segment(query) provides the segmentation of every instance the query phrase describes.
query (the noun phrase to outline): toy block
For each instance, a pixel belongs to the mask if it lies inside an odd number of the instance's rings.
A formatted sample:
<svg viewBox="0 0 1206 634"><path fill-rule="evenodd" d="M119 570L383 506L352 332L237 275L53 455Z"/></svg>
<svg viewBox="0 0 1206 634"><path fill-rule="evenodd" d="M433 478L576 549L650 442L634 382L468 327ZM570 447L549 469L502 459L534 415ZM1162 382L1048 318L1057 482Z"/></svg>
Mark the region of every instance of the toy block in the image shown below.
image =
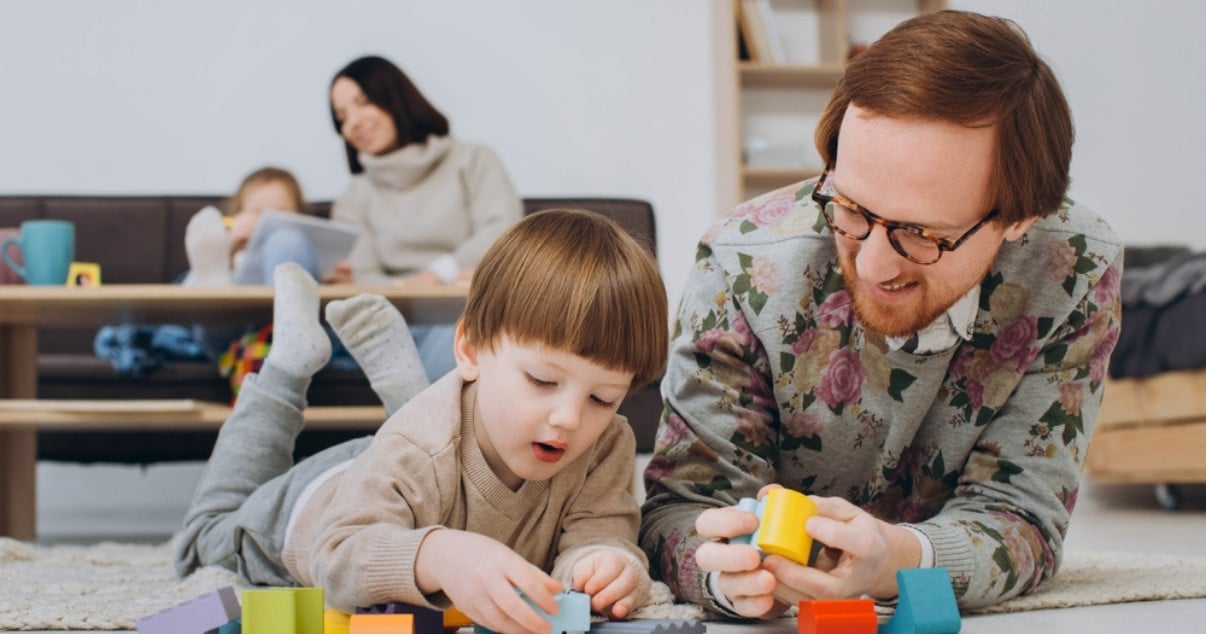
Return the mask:
<svg viewBox="0 0 1206 634"><path fill-rule="evenodd" d="M453 606L443 612L442 619L442 625L444 630L455 630L461 627L470 626L473 624L471 619L454 606Z"/></svg>
<svg viewBox="0 0 1206 634"><path fill-rule="evenodd" d="M242 631L241 626L241 618L237 618L219 627L216 634L241 634Z"/></svg>
<svg viewBox="0 0 1206 634"><path fill-rule="evenodd" d="M706 634L706 627L703 622L691 620L642 619L623 621L609 621L593 624L589 631L593 634Z"/></svg>
<svg viewBox="0 0 1206 634"><path fill-rule="evenodd" d="M351 614L332 608L326 608L323 614L323 630L324 634L349 634Z"/></svg>
<svg viewBox="0 0 1206 634"><path fill-rule="evenodd" d="M877 617L874 607L874 601L870 599L840 599L838 600L808 600L799 602L797 620L799 634L877 634Z"/></svg>
<svg viewBox="0 0 1206 634"><path fill-rule="evenodd" d="M960 617L947 568L925 568L903 569L896 572L899 594L895 612L889 621L878 628L878 634L957 634L961 628Z"/></svg>
<svg viewBox="0 0 1206 634"><path fill-rule="evenodd" d="M414 614L365 614L351 614L349 634L414 634Z"/></svg>
<svg viewBox="0 0 1206 634"><path fill-rule="evenodd" d="M551 624L550 634L566 634L572 632L586 632L591 629L590 616L590 596L583 593L572 591L567 591L554 596L559 607L557 615L550 615L521 593L521 597L535 610L540 617ZM492 630L475 624L474 629L475 634L494 634Z"/></svg>
<svg viewBox="0 0 1206 634"><path fill-rule="evenodd" d="M356 608L356 614L406 614L413 616L413 628L415 634L441 634L445 628L445 617L442 611L410 604L397 602L384 603L365 608Z"/></svg>
<svg viewBox="0 0 1206 634"><path fill-rule="evenodd" d="M136 620L136 629L141 634L200 634L219 628L240 616L240 608L238 599L233 587L228 586Z"/></svg>
<svg viewBox="0 0 1206 634"><path fill-rule="evenodd" d="M318 587L278 588L244 590L242 605L242 630L244 634L323 634L324 622L324 596L323 589Z"/></svg>
<svg viewBox="0 0 1206 634"><path fill-rule="evenodd" d="M768 490L761 500L742 498L737 505L738 509L755 513L760 523L753 533L731 538L729 542L754 546L764 553L779 555L806 566L811 554L812 540L803 527L807 519L817 513L817 506L806 494L786 488L773 488Z"/></svg>

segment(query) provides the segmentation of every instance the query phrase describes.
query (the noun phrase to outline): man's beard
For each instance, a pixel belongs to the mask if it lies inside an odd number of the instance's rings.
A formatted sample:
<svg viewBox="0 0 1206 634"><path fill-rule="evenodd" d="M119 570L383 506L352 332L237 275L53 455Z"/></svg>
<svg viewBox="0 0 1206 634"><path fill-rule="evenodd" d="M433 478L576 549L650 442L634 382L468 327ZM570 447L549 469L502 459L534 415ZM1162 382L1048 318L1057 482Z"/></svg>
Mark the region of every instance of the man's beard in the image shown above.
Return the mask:
<svg viewBox="0 0 1206 634"><path fill-rule="evenodd" d="M922 280L914 291L917 297L906 305L890 306L875 302L865 290L865 283L858 278L853 259L844 253L839 253L841 271L846 288L851 297L853 313L865 328L889 337L909 337L928 326L950 309L971 287L956 292L952 291L936 296L934 288ZM976 284L981 283L988 270L976 278Z"/></svg>

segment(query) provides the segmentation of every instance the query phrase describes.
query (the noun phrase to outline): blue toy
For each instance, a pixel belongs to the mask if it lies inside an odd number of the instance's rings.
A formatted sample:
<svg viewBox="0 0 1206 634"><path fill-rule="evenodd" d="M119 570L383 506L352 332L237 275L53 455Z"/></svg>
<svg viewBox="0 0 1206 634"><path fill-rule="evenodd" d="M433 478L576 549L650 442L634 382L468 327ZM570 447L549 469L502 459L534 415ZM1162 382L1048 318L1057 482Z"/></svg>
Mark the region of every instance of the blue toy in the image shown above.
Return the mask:
<svg viewBox="0 0 1206 634"><path fill-rule="evenodd" d="M896 610L890 621L878 627L878 634L957 634L961 628L960 617L947 568L926 568L902 569L896 573L899 592Z"/></svg>

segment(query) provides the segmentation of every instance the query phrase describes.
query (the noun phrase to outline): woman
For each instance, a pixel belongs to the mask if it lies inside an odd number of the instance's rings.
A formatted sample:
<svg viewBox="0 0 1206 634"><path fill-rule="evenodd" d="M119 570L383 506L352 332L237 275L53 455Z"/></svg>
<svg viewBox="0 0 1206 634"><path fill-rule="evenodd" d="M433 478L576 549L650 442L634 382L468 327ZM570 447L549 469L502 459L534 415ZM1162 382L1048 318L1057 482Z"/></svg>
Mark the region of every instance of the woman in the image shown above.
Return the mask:
<svg viewBox="0 0 1206 634"><path fill-rule="evenodd" d="M369 56L354 60L336 74L330 86L330 105L334 127L344 140L352 180L332 208L332 219L362 227L365 231L349 257L325 281L371 285L433 285L467 282L481 257L498 236L523 215L522 203L496 154L484 146L460 141L449 135L449 123L398 67L381 57ZM453 368L452 323L411 328L432 381Z"/></svg>

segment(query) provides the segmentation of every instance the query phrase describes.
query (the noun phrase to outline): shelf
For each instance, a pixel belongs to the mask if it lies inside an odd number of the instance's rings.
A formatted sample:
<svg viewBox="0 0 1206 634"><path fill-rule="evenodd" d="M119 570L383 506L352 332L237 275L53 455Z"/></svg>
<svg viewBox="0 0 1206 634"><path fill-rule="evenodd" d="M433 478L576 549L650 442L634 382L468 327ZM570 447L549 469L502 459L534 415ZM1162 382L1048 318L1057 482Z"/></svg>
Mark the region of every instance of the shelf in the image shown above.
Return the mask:
<svg viewBox="0 0 1206 634"><path fill-rule="evenodd" d="M741 85L747 87L791 88L802 87L812 87L832 89L841 77L844 68L838 64L829 64L812 66L794 65L780 65L745 62L739 62L738 67Z"/></svg>
<svg viewBox="0 0 1206 634"><path fill-rule="evenodd" d="M746 186L761 187L777 187L808 179L819 175L821 170L813 168L743 167L742 172L743 181Z"/></svg>

